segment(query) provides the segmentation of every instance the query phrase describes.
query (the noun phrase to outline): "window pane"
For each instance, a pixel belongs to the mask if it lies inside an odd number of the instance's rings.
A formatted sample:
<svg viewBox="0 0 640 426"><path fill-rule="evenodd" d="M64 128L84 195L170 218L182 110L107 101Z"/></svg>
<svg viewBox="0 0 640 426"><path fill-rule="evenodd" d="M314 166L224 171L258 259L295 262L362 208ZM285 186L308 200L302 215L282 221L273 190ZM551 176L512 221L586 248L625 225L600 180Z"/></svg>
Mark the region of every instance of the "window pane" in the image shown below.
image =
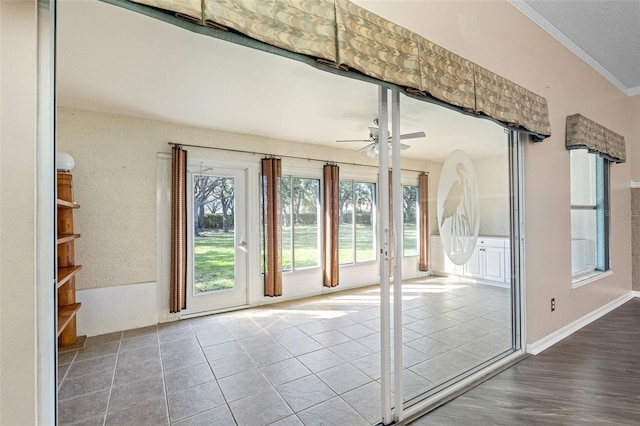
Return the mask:
<svg viewBox="0 0 640 426"><path fill-rule="evenodd" d="M340 192L339 225L339 264L354 263L354 216L353 212L354 190L353 181L341 181L339 188Z"/></svg>
<svg viewBox="0 0 640 426"><path fill-rule="evenodd" d="M288 271L292 270L292 246L291 242L292 236L292 211L291 200L292 202L291 193L291 176L283 176L282 180L283 184L282 197L283 220L282 233L282 267L283 271Z"/></svg>
<svg viewBox="0 0 640 426"><path fill-rule="evenodd" d="M357 182L355 185L355 216L356 228L355 232L356 236L356 261L360 262L376 260L375 234L374 230L375 222L374 218L375 206L375 183L363 183Z"/></svg>
<svg viewBox="0 0 640 426"><path fill-rule="evenodd" d="M318 217L319 183L319 179L295 178L292 179L292 204L294 257L294 268L301 268L319 266L319 240Z"/></svg>
<svg viewBox="0 0 640 426"><path fill-rule="evenodd" d="M403 186L403 222L404 256L418 256L417 214L418 186Z"/></svg>
<svg viewBox="0 0 640 426"><path fill-rule="evenodd" d="M235 242L234 221L235 203L234 194L236 181L232 178L220 176L194 175L194 192L193 196L194 208L194 267L193 290L195 294L206 292L230 289L235 286Z"/></svg>
<svg viewBox="0 0 640 426"><path fill-rule="evenodd" d="M574 275L587 271L608 269L608 226L605 212L608 207L608 185L606 161L598 155L584 150L571 150L571 161L572 243L572 271Z"/></svg>
<svg viewBox="0 0 640 426"><path fill-rule="evenodd" d="M597 239L596 214L596 210L572 210L571 215L571 223L572 273L574 274L590 270L596 269L597 247L596 243Z"/></svg>
<svg viewBox="0 0 640 426"><path fill-rule="evenodd" d="M586 149L570 150L571 174L571 205L584 205L595 206L596 202L596 166L595 168L596 155L589 153Z"/></svg>

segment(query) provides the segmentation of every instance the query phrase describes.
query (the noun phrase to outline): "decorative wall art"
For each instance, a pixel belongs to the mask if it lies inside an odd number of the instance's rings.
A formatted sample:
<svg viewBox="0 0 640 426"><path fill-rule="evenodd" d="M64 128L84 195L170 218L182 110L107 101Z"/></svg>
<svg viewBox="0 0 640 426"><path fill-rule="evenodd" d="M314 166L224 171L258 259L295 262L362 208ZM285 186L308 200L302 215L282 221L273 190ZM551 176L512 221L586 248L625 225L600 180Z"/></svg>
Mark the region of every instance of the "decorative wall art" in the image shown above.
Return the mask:
<svg viewBox="0 0 640 426"><path fill-rule="evenodd" d="M463 150L455 150L450 153L443 166L439 181L437 196L437 217L440 236L445 253L454 264L463 265L468 261L474 250L479 231L480 217L478 186L474 167L471 159Z"/></svg>

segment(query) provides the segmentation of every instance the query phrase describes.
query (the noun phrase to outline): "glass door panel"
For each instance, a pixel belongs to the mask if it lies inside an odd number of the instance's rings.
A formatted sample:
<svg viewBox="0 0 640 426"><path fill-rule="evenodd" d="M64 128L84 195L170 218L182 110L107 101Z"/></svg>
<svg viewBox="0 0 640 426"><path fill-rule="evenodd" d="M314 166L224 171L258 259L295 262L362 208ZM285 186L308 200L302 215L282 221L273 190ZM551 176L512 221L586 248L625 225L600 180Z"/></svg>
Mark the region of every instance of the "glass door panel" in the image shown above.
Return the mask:
<svg viewBox="0 0 640 426"><path fill-rule="evenodd" d="M202 165L189 169L190 181L190 198L189 209L191 214L188 229L191 251L191 266L188 271L187 306L186 314L211 311L246 304L247 297L246 282L246 258L245 177L245 170L207 168L201 172Z"/></svg>
<svg viewBox="0 0 640 426"><path fill-rule="evenodd" d="M406 97L401 97L400 134L425 130L426 140L402 141L411 147L402 153L402 159L413 157L428 162L429 182L429 274L402 281L401 316L401 345L395 340L394 359L401 353L402 361L394 363L393 389L397 392L395 376L401 375L402 399L394 399L394 414L402 418L403 410L443 391L472 374L519 349L515 306L517 301L516 283L511 275L514 207L517 201L516 184L513 180L515 143L501 126L489 121L463 115L453 111ZM395 237L394 241L402 241L403 247L394 248L396 256L409 256L419 252L418 226L415 216L420 213L412 202L418 195L414 186L405 185L402 192L403 212L401 228L396 224L396 232L402 232L402 238ZM421 275L419 271L411 269L402 271L402 277Z"/></svg>
<svg viewBox="0 0 640 426"><path fill-rule="evenodd" d="M236 181L233 177L202 175L194 175L194 248L194 266L193 289L194 295L210 292L229 290L235 288L235 249L234 196Z"/></svg>

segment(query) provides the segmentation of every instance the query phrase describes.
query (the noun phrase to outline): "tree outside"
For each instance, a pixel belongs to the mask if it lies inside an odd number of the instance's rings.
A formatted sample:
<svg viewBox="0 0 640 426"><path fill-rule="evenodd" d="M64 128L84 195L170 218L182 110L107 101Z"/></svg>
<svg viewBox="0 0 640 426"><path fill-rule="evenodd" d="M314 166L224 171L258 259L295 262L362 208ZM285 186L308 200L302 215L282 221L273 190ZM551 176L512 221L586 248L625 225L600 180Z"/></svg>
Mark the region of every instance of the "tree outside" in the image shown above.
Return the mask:
<svg viewBox="0 0 640 426"><path fill-rule="evenodd" d="M193 210L194 218L194 289L196 293L234 288L235 283L235 238L234 234L235 194L235 180L229 177L202 175L194 175L194 206Z"/></svg>

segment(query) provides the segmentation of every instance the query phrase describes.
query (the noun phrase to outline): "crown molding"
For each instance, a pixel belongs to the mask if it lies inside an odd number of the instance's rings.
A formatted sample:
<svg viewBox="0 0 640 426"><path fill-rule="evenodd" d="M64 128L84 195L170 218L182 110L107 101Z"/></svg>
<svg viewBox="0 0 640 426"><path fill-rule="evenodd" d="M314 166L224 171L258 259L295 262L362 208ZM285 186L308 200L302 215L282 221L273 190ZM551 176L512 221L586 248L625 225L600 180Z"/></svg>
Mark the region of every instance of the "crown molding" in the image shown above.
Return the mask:
<svg viewBox="0 0 640 426"><path fill-rule="evenodd" d="M627 96L633 96L640 95L640 86L636 86L636 87L629 88L626 92Z"/></svg>

